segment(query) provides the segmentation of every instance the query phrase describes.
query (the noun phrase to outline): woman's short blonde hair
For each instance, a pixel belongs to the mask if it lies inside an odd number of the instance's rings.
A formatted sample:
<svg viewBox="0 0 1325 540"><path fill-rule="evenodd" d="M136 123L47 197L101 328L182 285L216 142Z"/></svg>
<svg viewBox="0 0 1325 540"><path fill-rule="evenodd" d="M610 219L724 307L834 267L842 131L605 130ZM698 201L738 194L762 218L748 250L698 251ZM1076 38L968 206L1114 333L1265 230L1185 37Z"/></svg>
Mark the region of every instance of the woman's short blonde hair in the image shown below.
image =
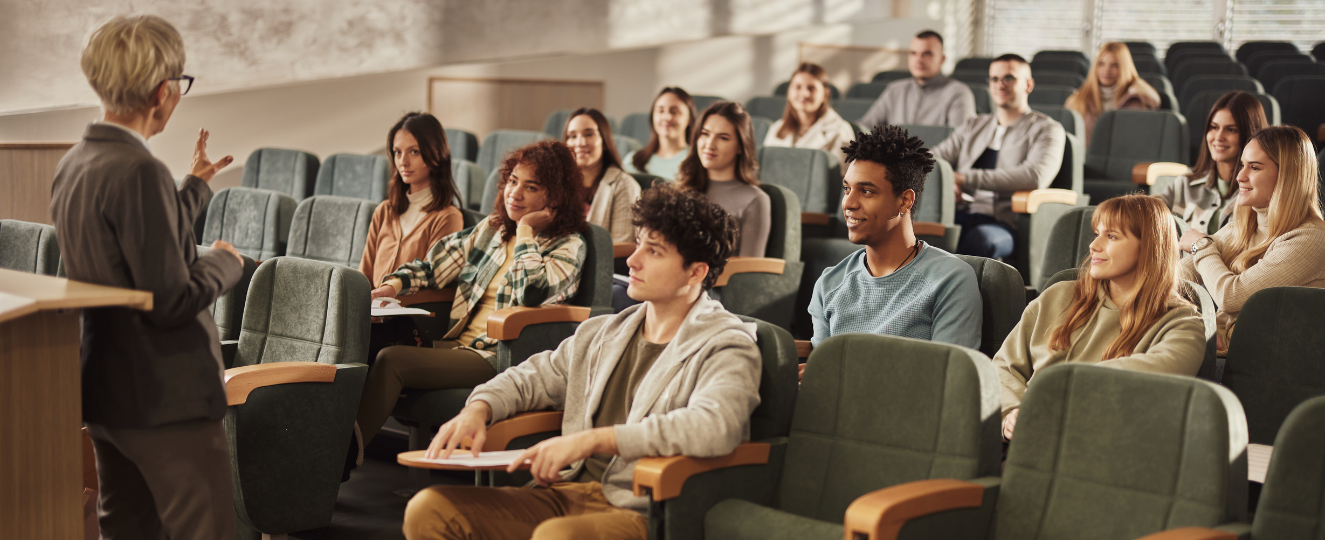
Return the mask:
<svg viewBox="0 0 1325 540"><path fill-rule="evenodd" d="M81 67L89 83L100 98L106 110L119 114L131 113L145 108L151 104L152 94L163 80L182 75L185 58L184 44L181 35L169 22L157 16L147 15L130 17L118 16L105 23L90 35L81 55Z"/></svg>

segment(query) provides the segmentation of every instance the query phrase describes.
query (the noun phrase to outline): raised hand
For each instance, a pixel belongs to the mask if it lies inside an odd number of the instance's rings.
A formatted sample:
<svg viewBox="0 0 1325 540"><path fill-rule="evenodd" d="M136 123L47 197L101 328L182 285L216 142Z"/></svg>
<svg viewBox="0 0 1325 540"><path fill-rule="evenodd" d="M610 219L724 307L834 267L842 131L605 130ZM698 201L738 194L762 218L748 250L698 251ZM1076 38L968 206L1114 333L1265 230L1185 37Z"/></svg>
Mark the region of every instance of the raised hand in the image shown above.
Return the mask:
<svg viewBox="0 0 1325 540"><path fill-rule="evenodd" d="M200 178L209 183L216 173L233 162L233 156L227 155L214 163L209 160L206 153L207 141L209 137L209 132L205 129L200 129L198 138L193 154L191 166L191 174Z"/></svg>

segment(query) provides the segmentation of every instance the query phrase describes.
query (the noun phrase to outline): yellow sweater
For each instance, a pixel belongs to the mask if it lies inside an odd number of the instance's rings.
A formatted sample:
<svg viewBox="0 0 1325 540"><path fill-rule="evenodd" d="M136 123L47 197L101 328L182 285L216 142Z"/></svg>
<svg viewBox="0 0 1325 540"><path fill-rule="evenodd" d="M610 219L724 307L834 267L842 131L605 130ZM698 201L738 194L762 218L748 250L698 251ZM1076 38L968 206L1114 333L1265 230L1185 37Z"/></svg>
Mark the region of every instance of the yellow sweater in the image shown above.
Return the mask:
<svg viewBox="0 0 1325 540"><path fill-rule="evenodd" d="M994 358L1002 386L1002 408L1004 418L1012 410L1019 408L1023 396L1035 372L1055 364L1066 362L1087 362L1129 370L1194 376L1202 363L1206 348L1204 324L1196 309L1188 305L1175 305L1144 334L1136 346L1132 355L1101 361L1104 353L1121 332L1118 307L1105 295L1101 294L1102 304L1085 324L1072 333L1068 350L1050 351L1051 334L1062 324L1073 297L1075 282L1068 281L1053 285L1028 306L1018 324L1011 332Z"/></svg>

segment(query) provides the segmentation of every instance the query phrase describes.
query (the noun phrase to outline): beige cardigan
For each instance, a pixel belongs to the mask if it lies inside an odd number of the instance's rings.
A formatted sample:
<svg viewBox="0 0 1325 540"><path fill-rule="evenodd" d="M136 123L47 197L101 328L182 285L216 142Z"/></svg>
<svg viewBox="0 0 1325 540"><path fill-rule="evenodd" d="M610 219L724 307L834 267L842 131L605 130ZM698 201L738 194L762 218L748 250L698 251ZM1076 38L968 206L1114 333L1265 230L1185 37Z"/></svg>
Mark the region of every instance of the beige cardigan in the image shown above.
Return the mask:
<svg viewBox="0 0 1325 540"><path fill-rule="evenodd" d="M1069 349L1051 352L1049 344L1052 334L1063 322L1073 299L1075 282L1067 281L1051 286L1027 307L1020 321L1006 339L994 359L1002 385L1002 409L1004 418L1013 410L1018 408L1034 373L1052 365L1065 362L1086 362L1129 370L1195 376L1202 362L1207 348L1203 321L1194 308L1187 305L1175 305L1144 334L1130 356L1101 361L1101 357L1121 332L1118 307L1106 296L1101 294L1102 304L1091 318L1071 335Z"/></svg>
<svg viewBox="0 0 1325 540"><path fill-rule="evenodd" d="M633 177L618 167L609 167L605 172L593 197L586 220L590 223L601 226L609 231L613 243L635 243L635 232L632 223L631 205L640 197L641 189Z"/></svg>
<svg viewBox="0 0 1325 540"><path fill-rule="evenodd" d="M845 154L841 148L855 139L855 133L851 124L840 116L832 107L827 107L823 115L798 138L793 133L784 138L779 138L778 133L783 125L783 120L779 119L770 127L764 141L765 146L817 149L827 151L837 158L839 163L845 168Z"/></svg>

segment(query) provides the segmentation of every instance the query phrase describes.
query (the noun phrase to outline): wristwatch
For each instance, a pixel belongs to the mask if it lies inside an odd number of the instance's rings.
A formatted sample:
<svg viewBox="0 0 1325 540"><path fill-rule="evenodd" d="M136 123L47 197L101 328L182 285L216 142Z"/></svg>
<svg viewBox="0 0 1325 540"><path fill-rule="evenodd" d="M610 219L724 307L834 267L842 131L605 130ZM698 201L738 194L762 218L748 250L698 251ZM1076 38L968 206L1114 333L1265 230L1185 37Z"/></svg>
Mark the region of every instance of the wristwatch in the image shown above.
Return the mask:
<svg viewBox="0 0 1325 540"><path fill-rule="evenodd" d="M1212 244L1213 240L1211 236L1206 236L1197 240L1192 243L1189 252L1193 256L1200 250Z"/></svg>

